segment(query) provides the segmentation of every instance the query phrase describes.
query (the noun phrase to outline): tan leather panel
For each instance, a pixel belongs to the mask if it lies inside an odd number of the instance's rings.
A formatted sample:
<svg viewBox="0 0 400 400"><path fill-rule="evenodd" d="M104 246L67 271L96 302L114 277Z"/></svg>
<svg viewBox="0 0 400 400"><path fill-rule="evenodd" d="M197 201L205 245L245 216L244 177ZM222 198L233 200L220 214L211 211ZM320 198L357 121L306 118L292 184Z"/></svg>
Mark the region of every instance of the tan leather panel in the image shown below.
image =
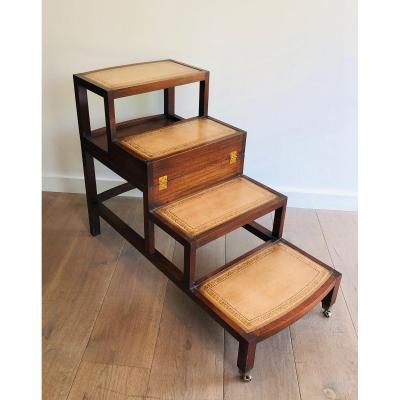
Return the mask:
<svg viewBox="0 0 400 400"><path fill-rule="evenodd" d="M119 142L120 145L146 159L152 159L197 146L225 136L230 135L238 131L207 118L200 118L150 131L140 134L130 136L125 138Z"/></svg>
<svg viewBox="0 0 400 400"><path fill-rule="evenodd" d="M193 237L205 231L259 206L267 203L276 198L275 194L255 184L246 178L238 177L223 183L201 191L168 204L155 210L156 214L183 231L188 236Z"/></svg>
<svg viewBox="0 0 400 400"><path fill-rule="evenodd" d="M172 79L189 76L200 72L199 70L171 61L158 61L160 62L155 62L124 66L96 71L87 73L82 76L102 85L109 89L119 89L132 86L151 83L168 79Z"/></svg>
<svg viewBox="0 0 400 400"><path fill-rule="evenodd" d="M268 324L286 314L309 297L326 282L331 275L330 271L287 245L282 243L276 243L271 246L267 246L204 282L198 289L201 294L248 333Z"/></svg>

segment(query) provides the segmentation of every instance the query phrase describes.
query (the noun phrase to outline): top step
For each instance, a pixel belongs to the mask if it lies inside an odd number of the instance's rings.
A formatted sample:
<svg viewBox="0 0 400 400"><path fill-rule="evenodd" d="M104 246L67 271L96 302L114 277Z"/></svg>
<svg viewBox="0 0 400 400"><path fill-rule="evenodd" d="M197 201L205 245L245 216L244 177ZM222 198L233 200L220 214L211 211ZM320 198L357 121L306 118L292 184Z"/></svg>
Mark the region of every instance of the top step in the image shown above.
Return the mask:
<svg viewBox="0 0 400 400"><path fill-rule="evenodd" d="M160 60L151 62L132 64L81 73L76 76L90 84L93 91L102 92L112 92L114 98L158 90L205 80L208 75L208 71L172 60Z"/></svg>

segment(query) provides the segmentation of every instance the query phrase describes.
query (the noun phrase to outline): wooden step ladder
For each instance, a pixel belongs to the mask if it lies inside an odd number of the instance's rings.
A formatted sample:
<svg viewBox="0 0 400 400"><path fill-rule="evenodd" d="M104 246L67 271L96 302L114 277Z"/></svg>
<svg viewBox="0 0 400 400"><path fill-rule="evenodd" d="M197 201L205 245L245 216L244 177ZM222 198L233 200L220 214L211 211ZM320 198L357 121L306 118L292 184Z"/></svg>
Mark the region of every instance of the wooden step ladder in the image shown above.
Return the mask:
<svg viewBox="0 0 400 400"><path fill-rule="evenodd" d="M243 174L246 132L208 116L209 71L171 60L163 60L103 69L74 75L74 83L90 228L92 236L100 234L100 216L104 219L239 341L238 365L243 381L250 381L257 343L285 328L303 316L318 303L322 301L323 314L329 318L339 287L341 274L282 238L287 197ZM195 281L196 252L199 247L240 227L244 228L263 240L264 244ZM157 115L116 123L115 112L115 99L157 90L164 90L164 112ZM102 203L108 199L137 187L143 192L144 216L144 239ZM175 86L199 82L199 117L185 119L175 114ZM178 269L155 248L154 223L184 246L184 272ZM101 193L97 193L93 158L97 159L128 182ZM106 124L104 128L92 130L90 124L87 89L103 97ZM258 218L274 211L273 229L270 231L256 222Z"/></svg>

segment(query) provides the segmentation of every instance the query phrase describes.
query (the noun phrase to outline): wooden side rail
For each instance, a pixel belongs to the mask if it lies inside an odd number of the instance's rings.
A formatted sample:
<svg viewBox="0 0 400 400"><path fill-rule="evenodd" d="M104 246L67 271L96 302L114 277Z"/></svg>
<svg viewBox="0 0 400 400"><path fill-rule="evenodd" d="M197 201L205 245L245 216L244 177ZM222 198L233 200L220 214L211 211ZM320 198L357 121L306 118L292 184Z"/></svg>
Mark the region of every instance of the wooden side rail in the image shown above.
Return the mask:
<svg viewBox="0 0 400 400"><path fill-rule="evenodd" d="M136 187L132 184L128 182L122 184L105 191L97 195L99 202L103 202L111 198L131 190L135 188Z"/></svg>
<svg viewBox="0 0 400 400"><path fill-rule="evenodd" d="M144 239L107 207L100 202L97 207L100 216L143 255L163 273L177 286L187 294L192 299L208 313L211 317L228 330L230 334L238 340L240 340L244 337L250 339L250 336L243 332L240 336L237 331L232 326L228 320L221 314L215 311L215 309L204 302L197 292L185 285L182 271L177 268L176 266L157 250L152 254L145 253L145 245Z"/></svg>
<svg viewBox="0 0 400 400"><path fill-rule="evenodd" d="M252 222L243 226L244 230L245 229L259 238L264 241L269 241L274 239L272 232L260 224L255 221Z"/></svg>
<svg viewBox="0 0 400 400"><path fill-rule="evenodd" d="M146 253L145 248L145 240L134 230L107 207L103 203L98 204L99 215L122 236L147 258L162 272L171 280L181 288L183 285L183 274L177 267L158 251L156 250L151 254Z"/></svg>

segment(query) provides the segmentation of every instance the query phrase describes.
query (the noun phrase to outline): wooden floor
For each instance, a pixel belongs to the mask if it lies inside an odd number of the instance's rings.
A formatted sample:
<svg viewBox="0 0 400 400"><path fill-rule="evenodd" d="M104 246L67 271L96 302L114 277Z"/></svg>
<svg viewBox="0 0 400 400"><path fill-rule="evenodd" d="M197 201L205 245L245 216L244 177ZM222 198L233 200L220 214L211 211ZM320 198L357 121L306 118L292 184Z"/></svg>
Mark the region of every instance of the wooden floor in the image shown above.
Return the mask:
<svg viewBox="0 0 400 400"><path fill-rule="evenodd" d="M270 399L274 400L357 399L357 213L303 209L288 209L284 237L343 273L341 289L330 320L323 317L319 306L295 324L258 345L252 383L239 382L236 364L238 343L204 312L171 283L148 261L105 223L101 220L102 235L95 237L89 235L84 195L75 194L43 193L43 400L125 400L129 399L198 400ZM198 259L201 273L222 265L261 242L242 228L201 248ZM142 233L142 204L139 198L120 197L108 201L108 206ZM157 231L156 241L158 249L179 266L183 264L183 247L161 231ZM271 215L260 220L270 227Z"/></svg>

